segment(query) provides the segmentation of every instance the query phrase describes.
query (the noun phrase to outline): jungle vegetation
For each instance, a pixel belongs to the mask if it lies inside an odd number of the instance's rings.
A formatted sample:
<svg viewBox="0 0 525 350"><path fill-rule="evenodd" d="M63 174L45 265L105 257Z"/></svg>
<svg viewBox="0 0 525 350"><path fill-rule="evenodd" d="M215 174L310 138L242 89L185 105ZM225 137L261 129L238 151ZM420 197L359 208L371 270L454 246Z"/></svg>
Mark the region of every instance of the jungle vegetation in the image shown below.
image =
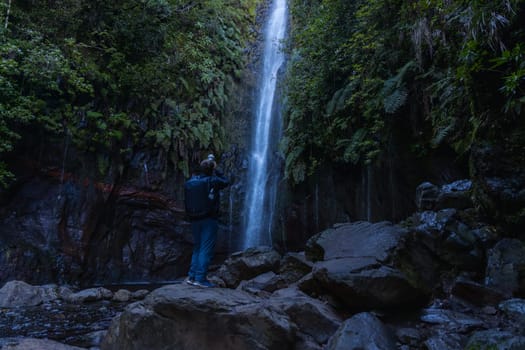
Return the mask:
<svg viewBox="0 0 525 350"><path fill-rule="evenodd" d="M412 152L422 157L440 145L448 144L459 154L466 154L478 142L503 142L524 158L525 68L525 0L290 0L290 38L286 45L289 59L285 89L285 135L282 146L286 159L285 175L292 182L301 183L325 164L366 164L376 161L386 149L397 120L408 117L413 128L409 132ZM187 175L189 161L202 149L221 150L223 137L222 121L235 84L239 82L245 64L244 47L252 39L258 0L125 0L119 1L85 0L2 0L0 9L0 158L14 151L22 138L35 136L72 145L96 158L100 172L120 171L138 147L158 147L176 170ZM5 163L0 162L0 184L7 185L12 175Z"/></svg>
<svg viewBox="0 0 525 350"><path fill-rule="evenodd" d="M85 0L40 1L28 0L5 0L0 3L1 24L0 31L0 158L16 149L21 137L40 137L58 142L70 142L79 150L94 157L101 173L120 171L138 146L157 147L165 152L165 156L177 170L187 174L189 160L201 149L219 149L223 146L221 122L234 84L238 82L245 63L243 51L252 36L257 0L125 0L121 1ZM0 184L7 185L13 175L3 161L0 165Z"/></svg>
<svg viewBox="0 0 525 350"><path fill-rule="evenodd" d="M286 127L283 148L286 155L286 176L293 182L300 182L326 164L365 164L375 162L386 149L397 120L410 118L411 129L406 133L411 143L411 152L422 157L441 145L447 144L459 155L467 154L474 145L480 142L496 142L507 146L524 162L525 134L525 0L414 0L410 1L392 0L290 0L292 26L288 48L290 59L286 85Z"/></svg>

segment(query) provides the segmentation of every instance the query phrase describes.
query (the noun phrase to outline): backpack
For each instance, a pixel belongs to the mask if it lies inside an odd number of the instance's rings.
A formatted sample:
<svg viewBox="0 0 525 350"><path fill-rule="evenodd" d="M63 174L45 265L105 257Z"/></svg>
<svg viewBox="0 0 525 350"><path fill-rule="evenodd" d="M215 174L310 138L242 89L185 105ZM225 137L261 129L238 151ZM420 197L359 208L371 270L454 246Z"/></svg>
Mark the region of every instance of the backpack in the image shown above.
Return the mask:
<svg viewBox="0 0 525 350"><path fill-rule="evenodd" d="M184 190L185 209L187 217L190 219L201 219L212 215L214 211L214 190L211 184L210 177L197 176L191 178L185 183Z"/></svg>

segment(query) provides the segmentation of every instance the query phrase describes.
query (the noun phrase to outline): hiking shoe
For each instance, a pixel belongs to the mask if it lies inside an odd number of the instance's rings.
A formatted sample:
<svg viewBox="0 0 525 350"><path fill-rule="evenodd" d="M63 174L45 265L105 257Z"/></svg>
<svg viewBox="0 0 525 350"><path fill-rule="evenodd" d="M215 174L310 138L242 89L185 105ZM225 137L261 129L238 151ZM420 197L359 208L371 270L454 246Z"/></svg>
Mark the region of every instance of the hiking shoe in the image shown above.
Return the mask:
<svg viewBox="0 0 525 350"><path fill-rule="evenodd" d="M195 283L197 282L192 278L188 276L184 281L186 284L192 285L196 285Z"/></svg>
<svg viewBox="0 0 525 350"><path fill-rule="evenodd" d="M194 281L194 283L193 285L203 288L213 288L217 287L216 285L206 280L202 281Z"/></svg>

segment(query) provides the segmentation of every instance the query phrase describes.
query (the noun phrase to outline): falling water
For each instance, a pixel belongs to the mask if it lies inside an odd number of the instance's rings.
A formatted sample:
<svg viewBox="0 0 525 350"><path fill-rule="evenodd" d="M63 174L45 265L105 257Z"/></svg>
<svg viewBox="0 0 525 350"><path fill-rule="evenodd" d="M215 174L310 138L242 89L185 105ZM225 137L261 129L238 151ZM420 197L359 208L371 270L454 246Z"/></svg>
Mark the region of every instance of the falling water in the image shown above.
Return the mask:
<svg viewBox="0 0 525 350"><path fill-rule="evenodd" d="M275 128L278 123L274 120L277 115L274 100L277 83L277 74L284 61L284 55L281 50L280 45L285 36L287 15L286 0L274 0L270 11L266 29L264 34L265 38L264 44L263 63L259 94L255 111L255 124L252 133L252 141L248 177L247 191L245 201L245 233L244 248L271 244L271 230L276 198L276 183L271 182L271 171L270 167L272 155L280 133L280 127Z"/></svg>

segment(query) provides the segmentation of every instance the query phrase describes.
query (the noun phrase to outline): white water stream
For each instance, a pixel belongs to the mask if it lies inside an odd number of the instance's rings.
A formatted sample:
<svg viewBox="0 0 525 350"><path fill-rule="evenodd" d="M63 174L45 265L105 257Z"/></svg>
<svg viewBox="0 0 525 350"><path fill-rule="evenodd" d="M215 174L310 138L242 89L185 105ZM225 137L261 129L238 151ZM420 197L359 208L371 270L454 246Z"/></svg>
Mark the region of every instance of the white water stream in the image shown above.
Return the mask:
<svg viewBox="0 0 525 350"><path fill-rule="evenodd" d="M275 106L275 100L278 72L284 61L284 54L281 49L281 44L286 35L287 17L287 9L286 0L274 0L270 9L269 15L264 34L264 44L262 73L259 84L260 88L255 111L255 123L252 130L252 140L248 174L247 189L245 201L245 218L244 229L245 233L243 245L245 249L251 247L271 244L271 231L275 207L277 183L270 180L273 153L276 149L281 132L280 123L274 119L280 116L278 110Z"/></svg>

